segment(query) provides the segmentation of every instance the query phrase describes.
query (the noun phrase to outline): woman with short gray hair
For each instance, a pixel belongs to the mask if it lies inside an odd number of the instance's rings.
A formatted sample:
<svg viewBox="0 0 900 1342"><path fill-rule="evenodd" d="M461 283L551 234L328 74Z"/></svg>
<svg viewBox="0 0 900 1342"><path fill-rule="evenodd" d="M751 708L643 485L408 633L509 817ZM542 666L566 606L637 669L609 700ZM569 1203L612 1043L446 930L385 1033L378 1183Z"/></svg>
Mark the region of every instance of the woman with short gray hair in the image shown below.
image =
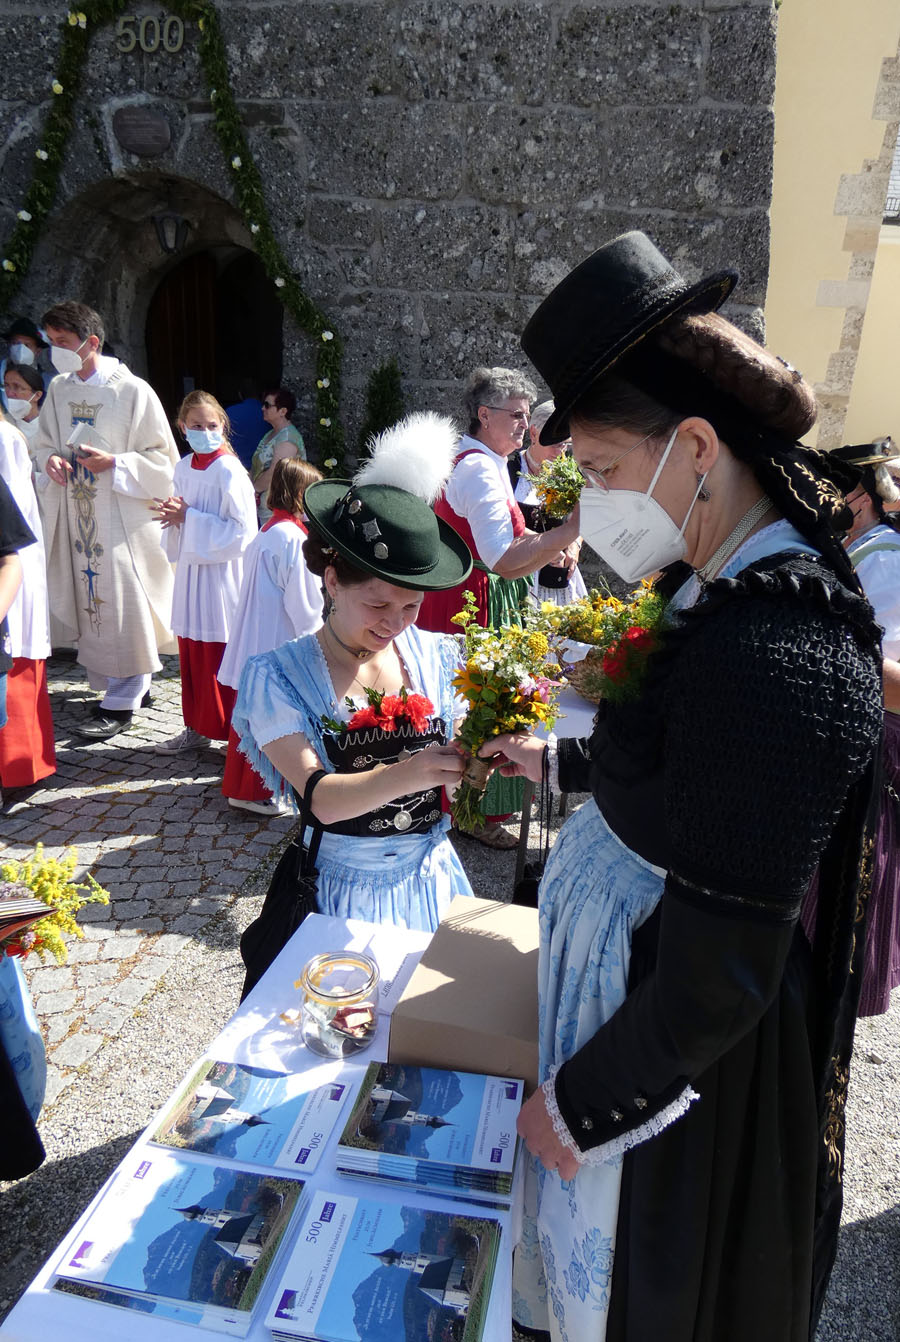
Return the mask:
<svg viewBox="0 0 900 1342"><path fill-rule="evenodd" d="M471 589L477 602L479 622L487 628L519 623L521 607L529 592L531 575L552 560L565 561L564 551L578 536L577 513L551 532L531 532L515 499L507 467L507 457L521 449L528 428L530 405L538 393L529 378L517 370L500 367L477 367L469 377L462 399L469 429L460 441L453 470L434 511L463 537L475 557L475 566L467 580L446 592L427 593L417 621L418 627L444 633L457 632L451 618L463 609L463 592ZM501 827L498 820L521 808L521 782L493 775L486 794L486 821L472 837L494 848L514 848L516 839Z"/></svg>

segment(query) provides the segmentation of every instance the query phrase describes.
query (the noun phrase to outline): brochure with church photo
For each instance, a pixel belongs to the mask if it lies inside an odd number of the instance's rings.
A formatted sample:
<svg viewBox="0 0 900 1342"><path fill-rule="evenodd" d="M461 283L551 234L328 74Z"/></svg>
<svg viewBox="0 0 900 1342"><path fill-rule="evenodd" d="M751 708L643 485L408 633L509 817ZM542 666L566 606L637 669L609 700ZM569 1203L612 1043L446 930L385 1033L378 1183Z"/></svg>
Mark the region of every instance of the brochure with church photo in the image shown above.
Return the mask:
<svg viewBox="0 0 900 1342"><path fill-rule="evenodd" d="M501 1222L481 1215L475 1208L446 1211L376 1201L322 1191L314 1193L278 1285L266 1322L279 1342L425 1342L478 1342L483 1332L501 1237Z"/></svg>
<svg viewBox="0 0 900 1342"><path fill-rule="evenodd" d="M339 1142L335 1167L343 1174L382 1179L440 1193L489 1200L510 1197L517 1142L516 1122L523 1100L524 1084L521 1080L399 1064L373 1063L368 1069Z"/></svg>
<svg viewBox="0 0 900 1342"><path fill-rule="evenodd" d="M316 1169L321 1152L338 1121L351 1086L340 1080L312 1089L302 1073L289 1075L242 1064L208 1060L202 1062L172 1103L152 1135L152 1142L168 1147L194 1150L223 1159L306 1174Z"/></svg>
<svg viewBox="0 0 900 1342"><path fill-rule="evenodd" d="M161 1317L172 1317L168 1305L186 1305L177 1320L245 1337L253 1307L271 1272L274 1259L304 1186L301 1180L205 1162L163 1150L145 1150L127 1157L93 1212L56 1267L57 1277L123 1296L134 1310L159 1311Z"/></svg>

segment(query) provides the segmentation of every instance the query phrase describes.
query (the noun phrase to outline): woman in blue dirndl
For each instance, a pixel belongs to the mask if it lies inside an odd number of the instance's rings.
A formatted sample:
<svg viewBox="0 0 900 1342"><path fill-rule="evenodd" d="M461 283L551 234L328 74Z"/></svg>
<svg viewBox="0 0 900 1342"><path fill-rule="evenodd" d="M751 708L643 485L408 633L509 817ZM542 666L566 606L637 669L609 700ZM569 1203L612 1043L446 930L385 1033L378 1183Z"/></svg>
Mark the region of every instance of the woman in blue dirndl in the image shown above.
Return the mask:
<svg viewBox="0 0 900 1342"><path fill-rule="evenodd" d="M839 540L854 472L796 442L815 420L815 398L799 374L716 314L737 278L728 271L688 284L642 233L628 233L600 249L556 288L529 321L522 344L553 392L556 409L541 435L550 443L569 434L588 486L581 492L580 531L589 545L629 583L659 570L670 603L666 626L629 699L601 705L590 740L543 744L528 736L502 737L482 748L507 771L593 795L563 826L540 888L540 1087L522 1108L518 1129L530 1152L525 1223L514 1275L514 1318L560 1342L806 1342L813 1335L833 1260L840 1217L844 1116L871 869L881 731L880 635ZM820 882L817 930L811 944L798 918L816 864Z"/></svg>
<svg viewBox="0 0 900 1342"><path fill-rule="evenodd" d="M308 487L303 501L310 527L303 554L310 570L323 578L329 610L322 629L247 662L233 718L241 749L278 798L303 793L312 776L322 770L311 797L312 816L322 831L317 860L317 907L323 913L434 931L455 895L473 893L447 833L449 821L442 808L442 789L455 787L463 772L464 759L452 744L455 708L452 680L459 660L454 640L413 627L425 591L455 586L471 571L471 556L462 539L430 509L452 465L456 436L451 421L421 413L379 436L370 457L352 480L325 480Z"/></svg>

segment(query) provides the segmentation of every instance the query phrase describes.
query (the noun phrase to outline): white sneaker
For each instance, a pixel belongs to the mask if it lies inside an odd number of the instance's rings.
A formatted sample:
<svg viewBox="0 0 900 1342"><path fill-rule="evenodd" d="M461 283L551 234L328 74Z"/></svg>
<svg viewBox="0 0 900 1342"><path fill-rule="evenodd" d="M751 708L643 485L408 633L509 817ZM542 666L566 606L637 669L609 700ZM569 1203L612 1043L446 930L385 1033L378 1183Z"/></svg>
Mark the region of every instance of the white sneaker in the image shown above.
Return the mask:
<svg viewBox="0 0 900 1342"><path fill-rule="evenodd" d="M208 744L208 739L191 728L185 727L183 731L171 739L156 743L153 748L156 753L173 755L204 746Z"/></svg>
<svg viewBox="0 0 900 1342"><path fill-rule="evenodd" d="M290 814L291 809L287 804L277 800L273 797L263 801L256 801L233 798L228 798L228 803L231 807L271 816Z"/></svg>

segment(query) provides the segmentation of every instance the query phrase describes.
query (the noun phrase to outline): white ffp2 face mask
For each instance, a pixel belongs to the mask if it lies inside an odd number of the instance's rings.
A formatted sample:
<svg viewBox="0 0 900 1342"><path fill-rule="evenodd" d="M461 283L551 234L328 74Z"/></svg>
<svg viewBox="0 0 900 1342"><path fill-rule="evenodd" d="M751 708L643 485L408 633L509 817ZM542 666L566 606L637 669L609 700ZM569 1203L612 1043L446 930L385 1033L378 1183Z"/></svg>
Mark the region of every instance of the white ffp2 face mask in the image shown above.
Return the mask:
<svg viewBox="0 0 900 1342"><path fill-rule="evenodd" d="M76 373L81 370L84 360L79 352L87 342L87 338L78 346L77 350L70 350L62 347L52 346L50 352L51 361L59 373L64 374Z"/></svg>
<svg viewBox="0 0 900 1342"><path fill-rule="evenodd" d="M676 426L646 492L621 489L604 490L587 487L582 490L580 498L580 528L583 537L602 559L626 582L634 582L671 563L684 558L685 548L684 532L706 477L699 478L696 492L680 529L652 494L679 432Z"/></svg>
<svg viewBox="0 0 900 1342"><path fill-rule="evenodd" d="M7 407L11 415L17 420L23 419L30 413L33 406L33 399L16 398L7 396L6 401Z"/></svg>
<svg viewBox="0 0 900 1342"><path fill-rule="evenodd" d="M9 346L9 357L11 362L21 365L33 365L35 362L35 355L30 347L20 342L16 342Z"/></svg>

